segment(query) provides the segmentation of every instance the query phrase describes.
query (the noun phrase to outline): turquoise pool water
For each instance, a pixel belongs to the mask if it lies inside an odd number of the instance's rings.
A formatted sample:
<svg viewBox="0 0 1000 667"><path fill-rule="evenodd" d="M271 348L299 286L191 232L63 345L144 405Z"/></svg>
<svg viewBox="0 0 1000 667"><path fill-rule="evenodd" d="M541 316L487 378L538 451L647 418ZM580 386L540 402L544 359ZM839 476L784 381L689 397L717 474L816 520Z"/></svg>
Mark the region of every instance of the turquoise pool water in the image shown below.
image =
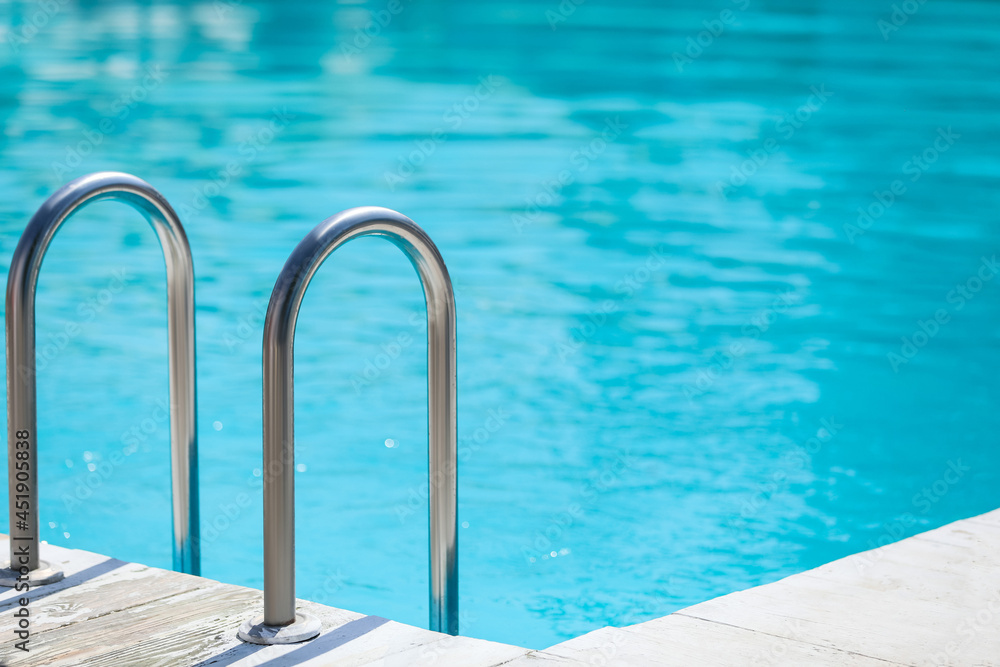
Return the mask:
<svg viewBox="0 0 1000 667"><path fill-rule="evenodd" d="M287 252L321 219L351 205L380 204L409 214L435 238L456 281L459 320L461 589L464 634L540 648L604 625L638 622L998 506L998 310L996 194L1000 165L1000 4L978 2L887 2L610 2L220 3L59 2L39 19L37 3L0 2L0 260L5 266L34 208L63 181L102 168L134 172L160 189L181 212L196 264L204 575L261 587L261 313ZM420 625L426 624L426 423L422 297L416 276L398 250L364 239L338 252L316 277L299 318L296 373L298 590L301 597ZM170 565L164 270L154 236L130 209L99 203L59 232L42 272L38 302L42 535L51 542L165 567Z"/></svg>

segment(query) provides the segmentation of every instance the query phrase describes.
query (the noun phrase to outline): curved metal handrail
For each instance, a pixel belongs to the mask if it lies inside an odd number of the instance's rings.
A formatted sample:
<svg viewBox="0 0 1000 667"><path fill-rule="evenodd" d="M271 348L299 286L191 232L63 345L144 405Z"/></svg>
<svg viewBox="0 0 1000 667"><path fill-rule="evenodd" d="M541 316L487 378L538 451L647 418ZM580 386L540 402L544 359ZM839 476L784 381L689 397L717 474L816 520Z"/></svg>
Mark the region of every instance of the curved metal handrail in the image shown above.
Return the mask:
<svg viewBox="0 0 1000 667"><path fill-rule="evenodd" d="M14 253L8 275L6 307L9 496L11 569L14 575L28 571L34 584L61 580L62 574L39 560L39 510L38 506L35 320L35 296L37 280L46 251L59 228L74 212L96 201L111 199L129 204L146 218L156 233L165 257L167 280L171 457L173 506L173 563L175 570L198 575L200 570L198 506L193 264L186 234L175 212L161 194L143 180L125 173L101 172L75 179L49 197L30 220ZM0 576L0 584L11 585L8 572Z"/></svg>
<svg viewBox="0 0 1000 667"><path fill-rule="evenodd" d="M448 270L430 237L410 219L394 211L373 206L349 209L325 220L306 235L290 255L275 284L266 315L263 340L264 576L264 614L244 622L238 635L245 641L261 644L290 643L310 639L320 632L318 620L295 610L294 501L293 345L296 322L302 299L315 272L330 254L349 240L363 236L382 236L404 251L418 273L424 290L428 324L428 382L430 505L430 628L437 631L458 634L457 541L457 491L456 346L454 297Z"/></svg>

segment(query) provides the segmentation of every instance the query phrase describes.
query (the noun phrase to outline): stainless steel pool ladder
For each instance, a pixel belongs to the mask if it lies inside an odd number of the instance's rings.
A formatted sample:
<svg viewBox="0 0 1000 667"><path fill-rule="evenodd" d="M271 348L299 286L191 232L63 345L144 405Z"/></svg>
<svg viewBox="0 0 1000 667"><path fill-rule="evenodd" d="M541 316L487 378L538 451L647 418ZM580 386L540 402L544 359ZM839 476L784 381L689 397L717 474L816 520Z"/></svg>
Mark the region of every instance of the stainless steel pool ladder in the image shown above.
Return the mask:
<svg viewBox="0 0 1000 667"><path fill-rule="evenodd" d="M173 509L173 567L179 571L198 575L200 570L198 504L193 265L187 238L177 215L160 193L142 179L124 173L100 172L73 180L48 198L31 219L16 248L9 271L6 300L7 383L8 397L8 480L11 560L8 569L0 572L0 585L13 586L18 575L25 573L35 585L61 580L62 573L39 559L39 532L35 325L35 295L37 279L46 251L59 228L74 212L94 202L108 199L127 203L142 214L155 230L165 257L167 282L171 457Z"/></svg>
<svg viewBox="0 0 1000 667"><path fill-rule="evenodd" d="M293 347L296 322L302 299L315 272L329 255L346 242L361 236L384 237L403 251L420 275L427 309L430 506L430 629L457 635L458 631L457 517L456 347L455 302L448 270L430 237L408 217L384 208L363 207L346 210L325 220L311 231L291 253L274 286L265 318L263 347L264 613L243 623L238 636L245 641L260 644L283 644L309 640L320 632L319 620L295 609L294 429L293 414Z"/></svg>

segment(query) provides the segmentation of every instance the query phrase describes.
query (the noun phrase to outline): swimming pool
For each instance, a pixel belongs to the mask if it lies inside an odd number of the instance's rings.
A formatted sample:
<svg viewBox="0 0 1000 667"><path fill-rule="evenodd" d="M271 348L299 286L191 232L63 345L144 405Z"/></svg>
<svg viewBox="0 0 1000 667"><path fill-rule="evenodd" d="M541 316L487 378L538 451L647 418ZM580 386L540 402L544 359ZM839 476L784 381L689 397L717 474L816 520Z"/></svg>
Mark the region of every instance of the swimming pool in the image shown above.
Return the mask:
<svg viewBox="0 0 1000 667"><path fill-rule="evenodd" d="M997 300L995 200L1000 6L984 2L926 3L894 17L892 3L609 3L400 3L277 5L221 2L59 4L33 36L20 29L39 12L37 3L0 3L0 254L5 268L29 216L58 183L108 168L136 173L162 191L180 213L190 238L196 270L203 574L228 582L261 587L261 322L273 282L292 247L322 218L353 205L374 204L397 209L420 223L437 242L456 284L459 323L460 567L463 634L540 648L604 625L637 622L997 506ZM314 279L298 321L296 379L298 596L422 626L426 621L426 439L423 306L418 279L397 249L362 239L339 251ZM37 331L42 535L52 543L170 567L164 270L156 240L128 208L102 203L84 211L54 240L39 282Z"/></svg>

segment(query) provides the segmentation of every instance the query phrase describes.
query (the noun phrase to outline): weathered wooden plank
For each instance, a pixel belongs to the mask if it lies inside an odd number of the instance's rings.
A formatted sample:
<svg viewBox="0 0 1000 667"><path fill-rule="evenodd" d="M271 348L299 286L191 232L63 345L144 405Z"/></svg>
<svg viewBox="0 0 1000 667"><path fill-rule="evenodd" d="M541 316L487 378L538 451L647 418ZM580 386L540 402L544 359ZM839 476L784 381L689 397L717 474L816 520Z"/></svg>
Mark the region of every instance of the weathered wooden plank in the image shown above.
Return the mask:
<svg viewBox="0 0 1000 667"><path fill-rule="evenodd" d="M22 655L7 656L10 666L46 664L54 667L84 664L96 666L139 664L169 664L167 657L177 654L182 655L199 641L213 642L216 633L212 621L220 609L248 604L253 599L252 592L243 590L232 591L220 583L213 586L202 587L124 610L111 612L79 622L33 634L30 658ZM194 622L204 622L204 629L194 633L177 633L176 628Z"/></svg>
<svg viewBox="0 0 1000 667"><path fill-rule="evenodd" d="M85 622L90 619L149 603L159 601L182 592L204 587L210 584L208 580L187 576L177 576L173 573L135 564L127 564L97 578L89 579L74 587L49 592L43 587L29 592L32 633L36 635L66 625ZM0 611L0 637L5 632L13 619L12 613Z"/></svg>
<svg viewBox="0 0 1000 667"><path fill-rule="evenodd" d="M40 554L42 560L58 565L64 571L65 579L36 590L47 593L68 588L126 565L124 561L85 551L67 549L43 543ZM23 593L7 587L0 587L0 611L16 604L19 598L23 597ZM0 534L0 554L5 554L1 560L7 560L8 537ZM136 565L132 567L145 567Z"/></svg>

